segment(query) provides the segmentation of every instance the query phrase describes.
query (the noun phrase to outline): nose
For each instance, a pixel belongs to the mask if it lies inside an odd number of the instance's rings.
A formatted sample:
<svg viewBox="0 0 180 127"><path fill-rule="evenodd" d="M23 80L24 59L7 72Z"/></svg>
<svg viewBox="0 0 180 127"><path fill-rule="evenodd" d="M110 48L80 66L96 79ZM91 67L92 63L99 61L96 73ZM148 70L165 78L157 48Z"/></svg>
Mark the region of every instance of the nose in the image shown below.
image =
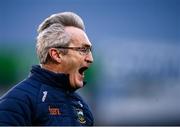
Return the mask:
<svg viewBox="0 0 180 127"><path fill-rule="evenodd" d="M87 54L85 58L85 61L88 63L93 63L93 57L92 52L91 52Z"/></svg>

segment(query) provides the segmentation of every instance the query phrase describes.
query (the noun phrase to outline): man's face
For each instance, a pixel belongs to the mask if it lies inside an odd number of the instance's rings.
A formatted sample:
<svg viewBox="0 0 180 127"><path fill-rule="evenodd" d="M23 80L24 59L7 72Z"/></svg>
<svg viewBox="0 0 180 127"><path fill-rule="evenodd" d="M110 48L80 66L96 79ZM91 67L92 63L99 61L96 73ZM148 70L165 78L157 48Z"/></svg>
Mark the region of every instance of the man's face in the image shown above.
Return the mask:
<svg viewBox="0 0 180 127"><path fill-rule="evenodd" d="M68 49L68 53L67 54L63 56L62 60L63 62L62 64L65 71L65 73L69 74L70 83L73 88L79 88L83 87L84 73L85 70L88 69L88 68L93 61L93 57L91 52L86 52L76 50ZM66 27L65 30L70 36L71 38L71 42L69 46L67 47L79 47L90 48L91 46L91 44L85 32L78 28L72 27Z"/></svg>

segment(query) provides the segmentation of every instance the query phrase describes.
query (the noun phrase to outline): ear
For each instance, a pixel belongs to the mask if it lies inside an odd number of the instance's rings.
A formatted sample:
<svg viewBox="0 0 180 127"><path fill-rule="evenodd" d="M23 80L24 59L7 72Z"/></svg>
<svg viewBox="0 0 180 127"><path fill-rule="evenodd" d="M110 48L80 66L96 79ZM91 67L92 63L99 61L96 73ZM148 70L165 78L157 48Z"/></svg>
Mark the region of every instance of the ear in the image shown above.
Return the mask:
<svg viewBox="0 0 180 127"><path fill-rule="evenodd" d="M49 48L49 54L52 59L53 60L59 63L61 63L62 59L60 52L55 48L51 48L50 50Z"/></svg>

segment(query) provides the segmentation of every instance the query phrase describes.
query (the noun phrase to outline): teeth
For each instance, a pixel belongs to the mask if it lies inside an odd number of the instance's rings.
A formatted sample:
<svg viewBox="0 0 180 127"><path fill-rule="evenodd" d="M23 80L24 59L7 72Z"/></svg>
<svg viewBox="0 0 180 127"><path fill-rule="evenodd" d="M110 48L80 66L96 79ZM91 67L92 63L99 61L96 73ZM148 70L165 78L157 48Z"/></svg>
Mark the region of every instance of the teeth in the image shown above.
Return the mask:
<svg viewBox="0 0 180 127"><path fill-rule="evenodd" d="M83 71L82 76L84 79L84 73Z"/></svg>

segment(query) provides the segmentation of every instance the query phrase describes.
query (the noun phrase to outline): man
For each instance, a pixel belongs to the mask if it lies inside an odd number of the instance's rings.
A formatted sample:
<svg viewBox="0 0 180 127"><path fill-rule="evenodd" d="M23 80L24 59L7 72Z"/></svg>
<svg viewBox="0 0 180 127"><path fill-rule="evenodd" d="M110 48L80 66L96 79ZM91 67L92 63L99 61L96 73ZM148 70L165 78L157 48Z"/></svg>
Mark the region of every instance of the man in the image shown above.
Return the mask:
<svg viewBox="0 0 180 127"><path fill-rule="evenodd" d="M0 125L16 125L21 126L28 125L26 126L37 125L43 126L50 125L57 125L70 126L75 125L79 126L84 125L86 126L93 125L93 117L86 103L82 99L75 91L79 88L83 87L84 83L84 72L90 65L93 61L93 57L91 51L92 46L85 32L85 28L82 20L79 16L74 13L70 12L64 12L62 13L54 14L43 21L40 25L38 29L37 46L36 44L37 52L40 61L40 65L33 66L31 72L30 76L7 92L0 100Z"/></svg>

